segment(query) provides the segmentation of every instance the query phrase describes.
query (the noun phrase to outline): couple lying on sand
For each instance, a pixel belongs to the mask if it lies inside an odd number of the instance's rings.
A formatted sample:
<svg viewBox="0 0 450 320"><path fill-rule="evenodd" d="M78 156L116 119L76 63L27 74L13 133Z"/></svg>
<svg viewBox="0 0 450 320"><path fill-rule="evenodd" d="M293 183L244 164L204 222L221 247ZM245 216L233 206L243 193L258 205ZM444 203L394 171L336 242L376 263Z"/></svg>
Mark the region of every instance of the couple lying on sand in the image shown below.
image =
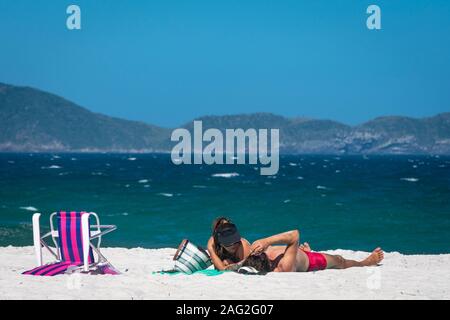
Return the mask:
<svg viewBox="0 0 450 320"><path fill-rule="evenodd" d="M251 267L255 269L259 272L300 272L313 271L327 269L344 269L352 267L357 267L377 265L384 257L384 253L381 248L377 248L365 259L361 261L350 260L346 259L339 255L333 255L316 252L312 252L310 246L306 243L299 245L299 232L295 230L282 233L258 240L251 244L245 239L241 237L236 226L227 217L220 217L213 222L212 231L212 235L208 242L208 250L215 268L219 270L235 270L240 267Z"/></svg>

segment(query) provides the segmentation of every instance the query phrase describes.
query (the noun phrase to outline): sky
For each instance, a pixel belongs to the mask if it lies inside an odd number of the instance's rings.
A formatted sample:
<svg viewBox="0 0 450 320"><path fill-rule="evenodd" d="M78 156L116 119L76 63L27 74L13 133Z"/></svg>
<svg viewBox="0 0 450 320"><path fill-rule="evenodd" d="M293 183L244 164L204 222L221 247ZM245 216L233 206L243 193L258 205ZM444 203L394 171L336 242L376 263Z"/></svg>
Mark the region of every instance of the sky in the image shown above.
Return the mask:
<svg viewBox="0 0 450 320"><path fill-rule="evenodd" d="M30 86L59 95L95 112L167 127L179 126L199 116L262 112L270 112L284 116L330 119L353 125L384 115L398 115L422 117L450 111L450 0L425 1L413 0L362 1L350 0L269 1L265 0L225 0L96 1L0 0L0 82L23 86ZM77 4L81 10L81 30L69 30L66 26L67 6ZM373 3L381 8L381 30L368 30L366 8Z"/></svg>

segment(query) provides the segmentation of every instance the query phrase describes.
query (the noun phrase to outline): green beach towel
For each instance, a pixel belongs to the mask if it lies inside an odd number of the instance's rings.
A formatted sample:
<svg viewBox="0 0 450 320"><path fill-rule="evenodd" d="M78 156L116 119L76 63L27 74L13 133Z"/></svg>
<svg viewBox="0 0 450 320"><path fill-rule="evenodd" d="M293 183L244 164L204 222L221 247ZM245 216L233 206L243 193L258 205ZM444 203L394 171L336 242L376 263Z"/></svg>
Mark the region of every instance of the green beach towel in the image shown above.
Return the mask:
<svg viewBox="0 0 450 320"><path fill-rule="evenodd" d="M190 274L182 272L176 270L172 270L152 272L153 275L159 275L157 274L164 275L177 275L181 274L186 275L199 274L207 276L217 276L230 271L222 271L214 269L204 269L206 270L202 270L191 273Z"/></svg>

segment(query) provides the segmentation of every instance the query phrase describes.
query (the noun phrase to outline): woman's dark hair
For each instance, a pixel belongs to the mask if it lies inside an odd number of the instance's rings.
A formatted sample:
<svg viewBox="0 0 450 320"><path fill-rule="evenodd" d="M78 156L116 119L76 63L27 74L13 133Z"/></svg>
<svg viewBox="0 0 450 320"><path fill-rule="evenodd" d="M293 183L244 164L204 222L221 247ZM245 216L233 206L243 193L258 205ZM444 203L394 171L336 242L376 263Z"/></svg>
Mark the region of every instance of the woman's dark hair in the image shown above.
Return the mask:
<svg viewBox="0 0 450 320"><path fill-rule="evenodd" d="M217 229L219 225L226 223L232 223L231 219L227 218L229 217L222 216L213 220L212 227L212 235L214 235L216 230Z"/></svg>
<svg viewBox="0 0 450 320"><path fill-rule="evenodd" d="M238 262L238 259L227 251L221 246L219 241L218 238L217 232L216 232L219 226L226 223L232 223L231 219L227 217L222 216L215 219L212 224L212 234L214 241L214 249L219 258L222 260L228 259L234 263Z"/></svg>
<svg viewBox="0 0 450 320"><path fill-rule="evenodd" d="M263 254L255 255L251 255L244 261L243 266L247 266L252 267L261 272L267 273L272 271L272 269L270 261L265 253L261 253Z"/></svg>

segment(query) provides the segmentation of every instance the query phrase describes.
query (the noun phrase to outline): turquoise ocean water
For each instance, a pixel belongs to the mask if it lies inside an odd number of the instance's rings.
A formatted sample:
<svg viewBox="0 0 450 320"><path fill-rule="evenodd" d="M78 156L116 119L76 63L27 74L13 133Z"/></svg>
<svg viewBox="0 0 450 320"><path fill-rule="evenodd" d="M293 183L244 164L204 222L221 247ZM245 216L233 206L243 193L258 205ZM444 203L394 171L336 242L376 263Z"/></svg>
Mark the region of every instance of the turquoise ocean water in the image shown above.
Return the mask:
<svg viewBox="0 0 450 320"><path fill-rule="evenodd" d="M0 154L0 246L15 245L32 245L31 215L37 210L44 214L42 221L47 222L48 213L59 210L93 211L98 213L103 224L116 224L119 228L102 242L104 246L139 247L151 248L176 247L184 237L204 247L210 233L211 220L220 215L229 216L238 226L242 235L251 241L264 236L296 228L301 231L301 240L308 241L315 250L337 249L370 250L379 245L387 251L396 251L409 254L450 253L450 157L426 156L281 156L279 173L275 176L261 176L256 165L174 165L167 154Z"/></svg>

